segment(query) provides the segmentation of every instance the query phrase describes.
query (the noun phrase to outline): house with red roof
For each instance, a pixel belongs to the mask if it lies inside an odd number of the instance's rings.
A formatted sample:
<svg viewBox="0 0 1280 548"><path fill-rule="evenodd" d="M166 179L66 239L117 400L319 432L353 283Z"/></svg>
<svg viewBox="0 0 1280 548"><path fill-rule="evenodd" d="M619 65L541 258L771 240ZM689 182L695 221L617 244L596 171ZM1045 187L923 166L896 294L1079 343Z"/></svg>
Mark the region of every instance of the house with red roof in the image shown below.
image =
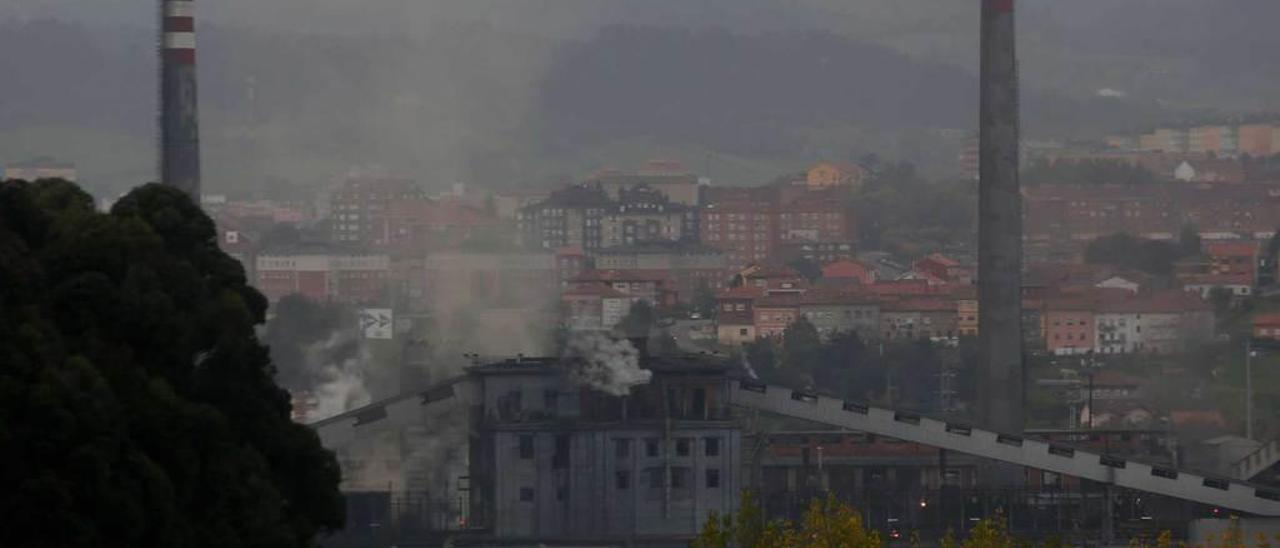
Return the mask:
<svg viewBox="0 0 1280 548"><path fill-rule="evenodd" d="M823 280L837 280L848 283L872 284L876 282L876 272L874 268L861 261L852 259L843 259L826 264L821 269Z"/></svg>
<svg viewBox="0 0 1280 548"><path fill-rule="evenodd" d="M1095 321L1095 305L1091 300L1078 295L1060 295L1043 301L1042 321L1044 326L1046 351L1055 355L1068 355L1085 354L1094 351L1096 334Z"/></svg>
<svg viewBox="0 0 1280 548"><path fill-rule="evenodd" d="M634 301L642 299L659 308L676 306L678 296L674 284L668 277L661 273L642 270L615 269L613 270L588 270L569 280L569 288L576 288L597 285L607 287L626 295Z"/></svg>
<svg viewBox="0 0 1280 548"><path fill-rule="evenodd" d="M1144 293L1124 298L1099 299L1097 303L1095 322L1096 330L1096 352L1104 354L1127 353L1169 353L1181 351L1190 343L1211 336L1213 332L1213 313L1211 308L1204 300L1183 292L1174 290Z"/></svg>
<svg viewBox="0 0 1280 548"><path fill-rule="evenodd" d="M1280 340L1280 314L1257 314L1253 317L1252 324L1252 334L1254 338L1261 339Z"/></svg>
<svg viewBox="0 0 1280 548"><path fill-rule="evenodd" d="M764 289L746 285L736 287L720 292L717 296L717 339L720 344L729 345L738 345L753 341L757 338L754 311L755 301L765 295Z"/></svg>
<svg viewBox="0 0 1280 548"><path fill-rule="evenodd" d="M905 298L887 302L881 307L881 331L885 340L910 340L920 338L935 340L951 339L958 336L956 325L957 315L954 301L936 296Z"/></svg>
<svg viewBox="0 0 1280 548"><path fill-rule="evenodd" d="M807 279L792 267L783 265L751 265L740 273L744 285L762 289L769 295L784 294L799 295L805 291L810 285Z"/></svg>
<svg viewBox="0 0 1280 548"><path fill-rule="evenodd" d="M781 295L768 295L756 300L754 304L754 323L757 336L771 338L781 337L785 331L799 316L800 295L783 294Z"/></svg>
<svg viewBox="0 0 1280 548"><path fill-rule="evenodd" d="M939 280L943 283L970 284L974 279L974 272L972 268L962 265L959 261L938 253L933 253L912 263L912 272L927 274L926 278Z"/></svg>
<svg viewBox="0 0 1280 548"><path fill-rule="evenodd" d="M800 315L806 318L825 339L841 333L857 332L864 340L879 339L881 299L858 292L824 287L811 290L800 298Z"/></svg>
<svg viewBox="0 0 1280 548"><path fill-rule="evenodd" d="M564 307L565 323L571 330L608 330L613 328L629 313L633 301L630 296L605 285L597 284L587 284L565 290L561 296L561 302Z"/></svg>
<svg viewBox="0 0 1280 548"><path fill-rule="evenodd" d="M1251 287L1256 284L1258 271L1258 263L1261 250L1260 241L1225 241L1208 243L1204 247L1204 253L1209 257L1209 274L1226 275L1237 277L1242 283L1246 283Z"/></svg>

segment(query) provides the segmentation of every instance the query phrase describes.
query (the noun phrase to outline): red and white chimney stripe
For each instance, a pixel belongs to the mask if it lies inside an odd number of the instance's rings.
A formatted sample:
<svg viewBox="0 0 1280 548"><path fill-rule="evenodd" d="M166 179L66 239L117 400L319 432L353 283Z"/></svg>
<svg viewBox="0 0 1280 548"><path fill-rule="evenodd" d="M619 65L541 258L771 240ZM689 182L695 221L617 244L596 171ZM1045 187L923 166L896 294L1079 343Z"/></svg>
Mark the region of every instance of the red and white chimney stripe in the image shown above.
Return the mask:
<svg viewBox="0 0 1280 548"><path fill-rule="evenodd" d="M163 48L170 59L177 62L190 64L195 62L194 0L166 0L164 4L163 31Z"/></svg>

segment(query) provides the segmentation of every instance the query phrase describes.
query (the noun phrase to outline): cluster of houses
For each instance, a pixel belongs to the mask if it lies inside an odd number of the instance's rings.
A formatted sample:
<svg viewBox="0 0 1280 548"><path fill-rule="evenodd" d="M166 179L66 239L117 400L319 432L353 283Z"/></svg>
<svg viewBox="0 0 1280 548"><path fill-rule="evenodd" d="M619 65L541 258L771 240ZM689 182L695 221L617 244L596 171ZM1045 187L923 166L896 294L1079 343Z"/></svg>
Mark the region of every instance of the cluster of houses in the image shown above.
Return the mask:
<svg viewBox="0 0 1280 548"><path fill-rule="evenodd" d="M297 292L316 300L411 308L434 300L471 301L511 307L558 298L562 320L576 329L608 329L628 314L632 304L643 299L660 311L687 310L714 301L716 339L727 346L779 335L802 316L826 336L849 331L876 340L929 339L948 342L979 333L974 266L965 258L932 254L902 265L881 253L858 249L849 199L871 173L858 165L824 162L790 178L757 187L716 187L671 162L655 162L636 172L602 171L547 195L510 195L468 192L463 186L430 196L406 178L356 175L334 186L319 206L273 202L205 202L218 223L221 246L241 260L252 280L272 301ZM1024 285L1025 345L1054 354L1176 352L1212 328L1214 290L1240 300L1251 295L1264 278L1275 279L1275 266L1264 253L1278 194L1261 185L1233 189L1033 186L1027 190L1027 240L1030 264ZM1036 245L1057 246L1060 237L1079 242L1116 232L1170 239L1190 214L1205 238L1202 254L1179 261L1169 279L1081 263L1079 249L1066 256L1037 256ZM280 224L311 226L311 237L281 237L273 232ZM801 261L820 267L821 272L800 272L786 265Z"/></svg>
<svg viewBox="0 0 1280 548"><path fill-rule="evenodd" d="M937 253L914 262L908 273L892 280L876 279L875 269L855 260L842 260L825 265L822 278L811 282L788 268L753 269L745 273L741 284L717 295L717 335L721 344L737 345L763 337L778 337L799 318L808 320L825 336L856 331L865 340L930 339L941 343L979 334L978 302L971 269ZM1214 308L1203 297L1183 289L1150 287L1104 268L1045 265L1036 273L1045 275L1037 282L1030 274L1024 289L1024 331L1028 348L1058 354L1175 353L1214 331ZM1062 273L1056 278L1046 273L1053 271Z"/></svg>

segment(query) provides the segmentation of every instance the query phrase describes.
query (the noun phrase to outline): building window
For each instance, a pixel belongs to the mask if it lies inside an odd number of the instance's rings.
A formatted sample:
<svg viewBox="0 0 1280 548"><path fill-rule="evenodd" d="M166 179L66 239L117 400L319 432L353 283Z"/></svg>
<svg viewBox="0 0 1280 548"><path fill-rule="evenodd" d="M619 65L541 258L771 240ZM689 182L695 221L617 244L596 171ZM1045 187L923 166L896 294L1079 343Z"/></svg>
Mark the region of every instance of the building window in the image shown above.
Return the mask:
<svg viewBox="0 0 1280 548"><path fill-rule="evenodd" d="M520 501L525 502L532 502L534 499L534 492L533 488L529 487L521 487L519 493Z"/></svg>
<svg viewBox="0 0 1280 548"><path fill-rule="evenodd" d="M616 489L621 490L629 489L631 480L629 471L620 470L615 472L615 483Z"/></svg>
<svg viewBox="0 0 1280 548"><path fill-rule="evenodd" d="M705 439L705 455L712 457L719 456L720 452L720 439L716 437L710 437Z"/></svg>
<svg viewBox="0 0 1280 548"><path fill-rule="evenodd" d="M615 458L624 459L630 456L631 439L622 438L624 439L614 439L615 449Z"/></svg>
<svg viewBox="0 0 1280 548"><path fill-rule="evenodd" d="M690 455L691 438L678 438L676 442L676 452L678 457L686 457Z"/></svg>
<svg viewBox="0 0 1280 548"><path fill-rule="evenodd" d="M660 488L663 486L664 470L661 468L649 468L644 471L646 478L646 484L651 488Z"/></svg>
<svg viewBox="0 0 1280 548"><path fill-rule="evenodd" d="M534 439L532 435L521 435L519 438L519 457L522 459L532 459L534 451Z"/></svg>
<svg viewBox="0 0 1280 548"><path fill-rule="evenodd" d="M690 474L690 469L683 467L675 467L671 469L671 487L674 489L681 489L689 487L689 483L688 479Z"/></svg>
<svg viewBox="0 0 1280 548"><path fill-rule="evenodd" d="M650 438L645 440L646 450L646 456L651 457L659 457L659 440L654 438Z"/></svg>
<svg viewBox="0 0 1280 548"><path fill-rule="evenodd" d="M709 489L715 489L720 487L720 475L718 469L707 469L705 472L705 487Z"/></svg>
<svg viewBox="0 0 1280 548"><path fill-rule="evenodd" d="M569 435L565 434L555 436L555 450L553 454L552 464L553 468L568 468L571 439Z"/></svg>

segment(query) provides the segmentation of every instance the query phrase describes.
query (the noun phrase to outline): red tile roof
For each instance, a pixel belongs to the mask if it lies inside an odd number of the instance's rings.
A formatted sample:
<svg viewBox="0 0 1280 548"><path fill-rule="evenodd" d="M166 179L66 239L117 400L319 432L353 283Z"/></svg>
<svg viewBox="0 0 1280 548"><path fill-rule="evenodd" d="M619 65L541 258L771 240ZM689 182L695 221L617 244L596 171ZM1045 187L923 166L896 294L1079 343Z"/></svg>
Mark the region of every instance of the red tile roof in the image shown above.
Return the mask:
<svg viewBox="0 0 1280 548"><path fill-rule="evenodd" d="M824 265L821 270L823 278L855 278L860 279L866 277L873 277L874 273L874 269L870 266L860 261L848 259L843 259Z"/></svg>
<svg viewBox="0 0 1280 548"><path fill-rule="evenodd" d="M1259 253L1260 245L1258 241L1223 241L1221 242L1212 242L1205 245L1205 252L1212 256L1254 256Z"/></svg>
<svg viewBox="0 0 1280 548"><path fill-rule="evenodd" d="M1258 314L1253 317L1253 325L1256 327L1280 327L1280 314Z"/></svg>
<svg viewBox="0 0 1280 548"><path fill-rule="evenodd" d="M561 295L565 297L590 297L613 298L627 298L627 296L619 291L602 284L587 284L565 290Z"/></svg>
<svg viewBox="0 0 1280 548"><path fill-rule="evenodd" d="M1176 426L1201 425L1209 425L1226 428L1226 421L1222 413L1217 410L1175 410L1170 413L1171 420Z"/></svg>

